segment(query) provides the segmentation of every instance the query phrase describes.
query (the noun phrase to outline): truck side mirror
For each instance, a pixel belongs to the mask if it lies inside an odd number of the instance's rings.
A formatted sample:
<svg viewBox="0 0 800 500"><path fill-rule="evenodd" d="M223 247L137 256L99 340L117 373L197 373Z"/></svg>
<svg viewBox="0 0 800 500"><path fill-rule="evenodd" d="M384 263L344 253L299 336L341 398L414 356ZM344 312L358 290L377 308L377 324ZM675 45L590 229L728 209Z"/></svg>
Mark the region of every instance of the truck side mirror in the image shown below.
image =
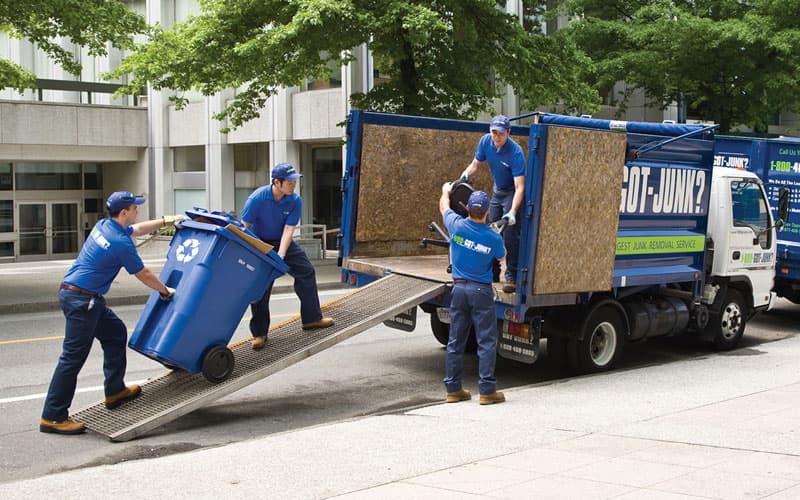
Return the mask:
<svg viewBox="0 0 800 500"><path fill-rule="evenodd" d="M779 190L778 207L778 221L776 224L780 232L784 229L785 222L788 218L789 206L789 200L790 190L784 187Z"/></svg>

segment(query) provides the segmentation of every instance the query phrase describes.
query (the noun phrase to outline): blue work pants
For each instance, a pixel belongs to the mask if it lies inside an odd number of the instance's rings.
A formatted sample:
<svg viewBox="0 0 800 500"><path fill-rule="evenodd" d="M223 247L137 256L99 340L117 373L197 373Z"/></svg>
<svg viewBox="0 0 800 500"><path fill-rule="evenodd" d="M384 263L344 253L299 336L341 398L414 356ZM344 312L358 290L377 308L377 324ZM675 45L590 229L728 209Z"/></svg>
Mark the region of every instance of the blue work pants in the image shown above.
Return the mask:
<svg viewBox="0 0 800 500"><path fill-rule="evenodd" d="M518 213L517 218L517 224L505 227L502 234L506 251L506 269L504 277L505 281L516 281L517 275L520 232L520 222L521 217ZM513 199L515 192L514 188L500 190L495 186L490 204L489 222L495 222L500 220L504 214L511 210ZM494 267L494 277L495 281L499 280L499 262L495 260Z"/></svg>
<svg viewBox="0 0 800 500"><path fill-rule="evenodd" d="M94 338L98 339L103 350L104 391L106 396L114 395L125 389L124 378L126 367L126 352L127 328L120 318L106 305L105 299L101 296L91 296L68 290L60 289L59 294L59 302L66 320L65 333L61 355L51 380L43 409L42 418L54 421L62 421L68 419L68 411L75 393L77 377L89 354Z"/></svg>
<svg viewBox="0 0 800 500"><path fill-rule="evenodd" d="M496 391L495 369L497 342L497 324L494 307L494 291L490 285L471 282L455 284L452 292L450 310L450 329L446 357L446 374L444 381L447 392L454 392L462 389L463 355L471 326L474 326L478 346L479 374L479 394L490 394Z"/></svg>
<svg viewBox="0 0 800 500"><path fill-rule="evenodd" d="M303 249L293 240L287 250L284 261L289 268L288 272L294 279L294 290L301 302L301 319L303 324L311 323L323 319L318 294L315 270ZM251 334L255 337L267 335L270 324L269 302L273 284L271 283L260 300L251 305L252 317L249 326ZM279 242L267 242L278 248Z"/></svg>

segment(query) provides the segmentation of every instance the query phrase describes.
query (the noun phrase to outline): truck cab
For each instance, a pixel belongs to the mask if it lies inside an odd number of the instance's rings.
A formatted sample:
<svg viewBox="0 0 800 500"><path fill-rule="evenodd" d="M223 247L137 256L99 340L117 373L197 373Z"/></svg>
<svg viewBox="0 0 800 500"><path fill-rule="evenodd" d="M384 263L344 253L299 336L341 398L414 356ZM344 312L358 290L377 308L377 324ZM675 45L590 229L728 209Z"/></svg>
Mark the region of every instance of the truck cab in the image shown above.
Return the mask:
<svg viewBox="0 0 800 500"><path fill-rule="evenodd" d="M734 346L741 336L745 321L756 312L767 308L771 303L777 242L774 229L776 225L769 206L763 183L756 175L750 172L721 167L714 168L707 235L707 250L710 255L710 270L704 289L703 302L711 307L712 313L721 316L717 325L718 335L713 339L719 348L728 348Z"/></svg>

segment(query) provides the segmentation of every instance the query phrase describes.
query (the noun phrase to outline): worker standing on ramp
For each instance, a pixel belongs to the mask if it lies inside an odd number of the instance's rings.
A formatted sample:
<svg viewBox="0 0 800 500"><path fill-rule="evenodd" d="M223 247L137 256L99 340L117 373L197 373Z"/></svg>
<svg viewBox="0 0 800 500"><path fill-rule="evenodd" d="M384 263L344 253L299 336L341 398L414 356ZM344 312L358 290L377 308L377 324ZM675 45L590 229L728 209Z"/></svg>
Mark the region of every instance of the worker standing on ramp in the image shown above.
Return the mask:
<svg viewBox="0 0 800 500"><path fill-rule="evenodd" d="M273 168L271 176L272 180L270 185L260 187L249 196L244 206L241 218L247 228L252 230L259 238L273 246L289 268L289 274L295 278L294 289L301 303L302 328L307 330L333 326L334 320L322 315L318 294L315 271L304 250L293 240L294 230L299 222L302 208L302 199L295 191L298 179L303 176L290 164L281 162ZM270 285L261 300L251 305L252 316L249 327L253 337L252 348L256 350L262 349L266 343L270 322L269 303L272 285Z"/></svg>
<svg viewBox="0 0 800 500"><path fill-rule="evenodd" d="M94 338L100 341L104 354L105 408L113 409L139 395L141 390L138 385L125 386L127 327L107 305L103 295L109 291L112 282L122 267L146 285L159 293L164 300L169 300L175 291L168 287L142 262L131 236L140 236L151 233L163 226L174 224L182 216L166 216L159 219L136 223L139 206L146 200L129 192L114 192L108 199L106 204L109 216L96 224L83 245L77 258L64 277L59 289L59 301L66 320L63 348L49 387L40 422L40 432L61 434L79 434L85 431L85 424L68 419L68 410L75 392L78 374L89 355Z"/></svg>
<svg viewBox="0 0 800 500"><path fill-rule="evenodd" d="M450 182L443 185L439 206L444 223L450 235L450 249L454 284L450 304L450 329L446 357L446 375L444 381L447 392L446 399L448 403L469 400L471 396L470 392L462 388L463 355L470 328L474 325L478 347L480 405L505 402L504 393L496 391L495 371L497 338L497 323L495 315L494 290L492 286L492 267L495 259L502 259L505 255L502 237L490 229L487 224L490 202L488 195L482 191L474 191L467 201L468 217L463 219L450 208Z"/></svg>

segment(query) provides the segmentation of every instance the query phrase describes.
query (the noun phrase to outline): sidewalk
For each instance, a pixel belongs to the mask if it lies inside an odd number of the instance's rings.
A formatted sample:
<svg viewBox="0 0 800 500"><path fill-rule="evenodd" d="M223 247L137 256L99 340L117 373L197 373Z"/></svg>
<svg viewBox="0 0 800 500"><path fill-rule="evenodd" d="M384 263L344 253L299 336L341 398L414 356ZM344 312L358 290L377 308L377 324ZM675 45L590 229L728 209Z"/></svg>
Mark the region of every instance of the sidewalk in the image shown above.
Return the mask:
<svg viewBox="0 0 800 500"><path fill-rule="evenodd" d="M401 413L367 417L263 437L216 448L61 473L35 479L0 485L0 497L8 499L49 498L249 498L442 499L459 498L580 499L603 498L636 499L746 498L797 499L800 495L800 337L795 336L749 349L510 390L506 404L480 407L476 400L454 404L440 404ZM59 440L82 438L45 436L57 448Z"/></svg>
<svg viewBox="0 0 800 500"><path fill-rule="evenodd" d="M61 280L72 263L73 259L67 260L0 264L0 314L59 310L57 293ZM113 306L145 303L150 294L151 290L134 277L122 269L114 281L106 298L109 305ZM316 269L318 285L321 290L342 286L340 282L341 274L334 258L312 262ZM161 243L146 245L140 248L140 253L146 265L158 275L163 265L168 244ZM275 281L272 293L285 293L293 291L293 278L287 274Z"/></svg>

